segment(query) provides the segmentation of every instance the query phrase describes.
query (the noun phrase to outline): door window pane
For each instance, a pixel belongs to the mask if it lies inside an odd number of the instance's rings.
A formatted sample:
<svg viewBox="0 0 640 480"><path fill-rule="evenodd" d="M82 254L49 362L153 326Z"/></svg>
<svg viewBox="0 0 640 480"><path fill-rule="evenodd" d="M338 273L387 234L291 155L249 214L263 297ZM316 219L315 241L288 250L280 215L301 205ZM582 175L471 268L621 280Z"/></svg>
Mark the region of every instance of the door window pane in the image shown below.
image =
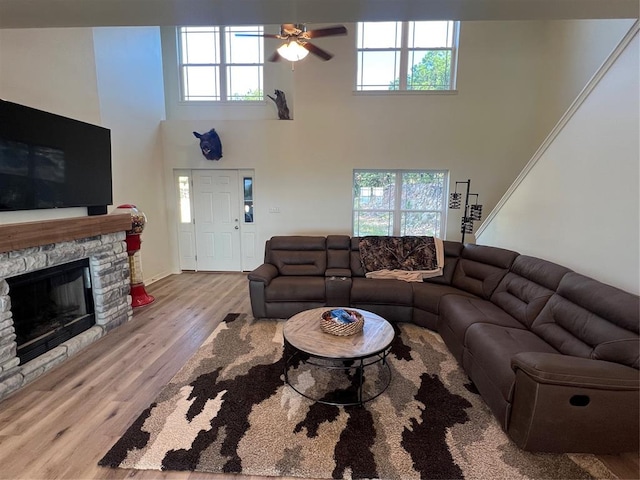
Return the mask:
<svg viewBox="0 0 640 480"><path fill-rule="evenodd" d="M253 178L249 177L243 177L244 201L244 217L245 223L253 223L254 221L253 189Z"/></svg>
<svg viewBox="0 0 640 480"><path fill-rule="evenodd" d="M179 198L180 223L192 223L191 209L190 188L189 176L178 176Z"/></svg>

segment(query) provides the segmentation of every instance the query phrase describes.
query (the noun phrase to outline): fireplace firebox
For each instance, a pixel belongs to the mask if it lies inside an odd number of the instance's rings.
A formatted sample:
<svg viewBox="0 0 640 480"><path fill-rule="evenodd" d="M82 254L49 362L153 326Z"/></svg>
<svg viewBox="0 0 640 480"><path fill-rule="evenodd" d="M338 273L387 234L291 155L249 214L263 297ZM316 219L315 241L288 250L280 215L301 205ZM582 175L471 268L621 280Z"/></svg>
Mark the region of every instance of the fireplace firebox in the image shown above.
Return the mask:
<svg viewBox="0 0 640 480"><path fill-rule="evenodd" d="M11 309L16 336L17 352L21 365L45 353L71 338L92 327L95 323L94 305L88 258L24 274L7 279L11 301Z"/></svg>

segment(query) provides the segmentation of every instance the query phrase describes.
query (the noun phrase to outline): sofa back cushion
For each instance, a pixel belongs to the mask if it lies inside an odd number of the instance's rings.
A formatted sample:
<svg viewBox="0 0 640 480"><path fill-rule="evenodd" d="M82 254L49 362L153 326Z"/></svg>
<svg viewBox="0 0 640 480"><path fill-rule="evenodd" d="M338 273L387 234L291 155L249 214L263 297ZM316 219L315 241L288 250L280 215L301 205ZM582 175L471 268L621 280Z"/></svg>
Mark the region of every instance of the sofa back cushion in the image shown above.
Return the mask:
<svg viewBox="0 0 640 480"><path fill-rule="evenodd" d="M350 252L351 238L346 235L329 235L326 237L327 257L327 268L336 269L350 269Z"/></svg>
<svg viewBox="0 0 640 480"><path fill-rule="evenodd" d="M424 282L450 285L452 281L453 276L457 263L463 248L463 244L461 242L453 241L447 241L443 241L445 258L445 262L442 275L424 279Z"/></svg>
<svg viewBox="0 0 640 480"><path fill-rule="evenodd" d="M361 260L359 247L360 237L351 237L351 243L350 266L352 273L352 277L365 277L365 272Z"/></svg>
<svg viewBox="0 0 640 480"><path fill-rule="evenodd" d="M485 299L489 299L493 292L512 264L518 253L510 250L473 244L465 244L452 277L452 285L456 287Z"/></svg>
<svg viewBox="0 0 640 480"><path fill-rule="evenodd" d="M491 302L498 306L528 328L558 287L561 280L565 274L571 271L567 268L545 260L524 255L519 255L514 261L509 271L502 279L491 296Z"/></svg>
<svg viewBox="0 0 640 480"><path fill-rule="evenodd" d="M549 300L531 326L531 330L559 351L568 355L620 363L636 368L640 368L640 304L638 296L571 271L563 277L556 292Z"/></svg>
<svg viewBox="0 0 640 480"><path fill-rule="evenodd" d="M266 261L276 266L280 275L289 275L324 276L327 266L326 237L314 236L274 236L268 242L266 255Z"/></svg>

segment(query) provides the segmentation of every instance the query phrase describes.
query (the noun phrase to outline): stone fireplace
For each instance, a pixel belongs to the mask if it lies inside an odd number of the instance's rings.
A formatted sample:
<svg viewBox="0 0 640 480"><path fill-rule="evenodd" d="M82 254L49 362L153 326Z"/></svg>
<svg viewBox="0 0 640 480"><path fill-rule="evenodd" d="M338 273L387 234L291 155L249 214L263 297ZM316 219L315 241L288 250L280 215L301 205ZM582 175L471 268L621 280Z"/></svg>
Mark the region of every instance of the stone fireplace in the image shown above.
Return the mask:
<svg viewBox="0 0 640 480"><path fill-rule="evenodd" d="M130 216L118 214L8 225L0 225L0 399L30 382L120 325L132 318L131 298L129 294L130 282L130 268L124 240L126 230L130 229ZM90 298L86 298L84 307L92 309L91 324L66 328L54 328L58 339L41 353L37 351L27 356L18 353L18 337L12 309L12 287L16 293L16 301L22 280L33 273L36 278L47 277L47 269L68 265L83 265L82 279L70 282L90 285ZM74 306L83 302L76 298L68 303ZM65 296L78 295L65 292ZM83 317L89 314L83 313L77 315ZM16 317L25 315L21 312Z"/></svg>

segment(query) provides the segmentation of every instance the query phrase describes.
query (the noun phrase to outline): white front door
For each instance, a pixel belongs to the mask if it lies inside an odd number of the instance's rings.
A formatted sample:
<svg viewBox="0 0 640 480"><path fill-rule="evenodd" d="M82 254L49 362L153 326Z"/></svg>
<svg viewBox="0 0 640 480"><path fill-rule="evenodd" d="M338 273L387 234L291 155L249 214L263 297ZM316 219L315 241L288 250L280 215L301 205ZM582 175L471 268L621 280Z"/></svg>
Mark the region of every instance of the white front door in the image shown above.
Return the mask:
<svg viewBox="0 0 640 480"><path fill-rule="evenodd" d="M234 170L192 170L196 245L197 255L197 269L201 271L242 271L240 242L239 195L238 172Z"/></svg>

